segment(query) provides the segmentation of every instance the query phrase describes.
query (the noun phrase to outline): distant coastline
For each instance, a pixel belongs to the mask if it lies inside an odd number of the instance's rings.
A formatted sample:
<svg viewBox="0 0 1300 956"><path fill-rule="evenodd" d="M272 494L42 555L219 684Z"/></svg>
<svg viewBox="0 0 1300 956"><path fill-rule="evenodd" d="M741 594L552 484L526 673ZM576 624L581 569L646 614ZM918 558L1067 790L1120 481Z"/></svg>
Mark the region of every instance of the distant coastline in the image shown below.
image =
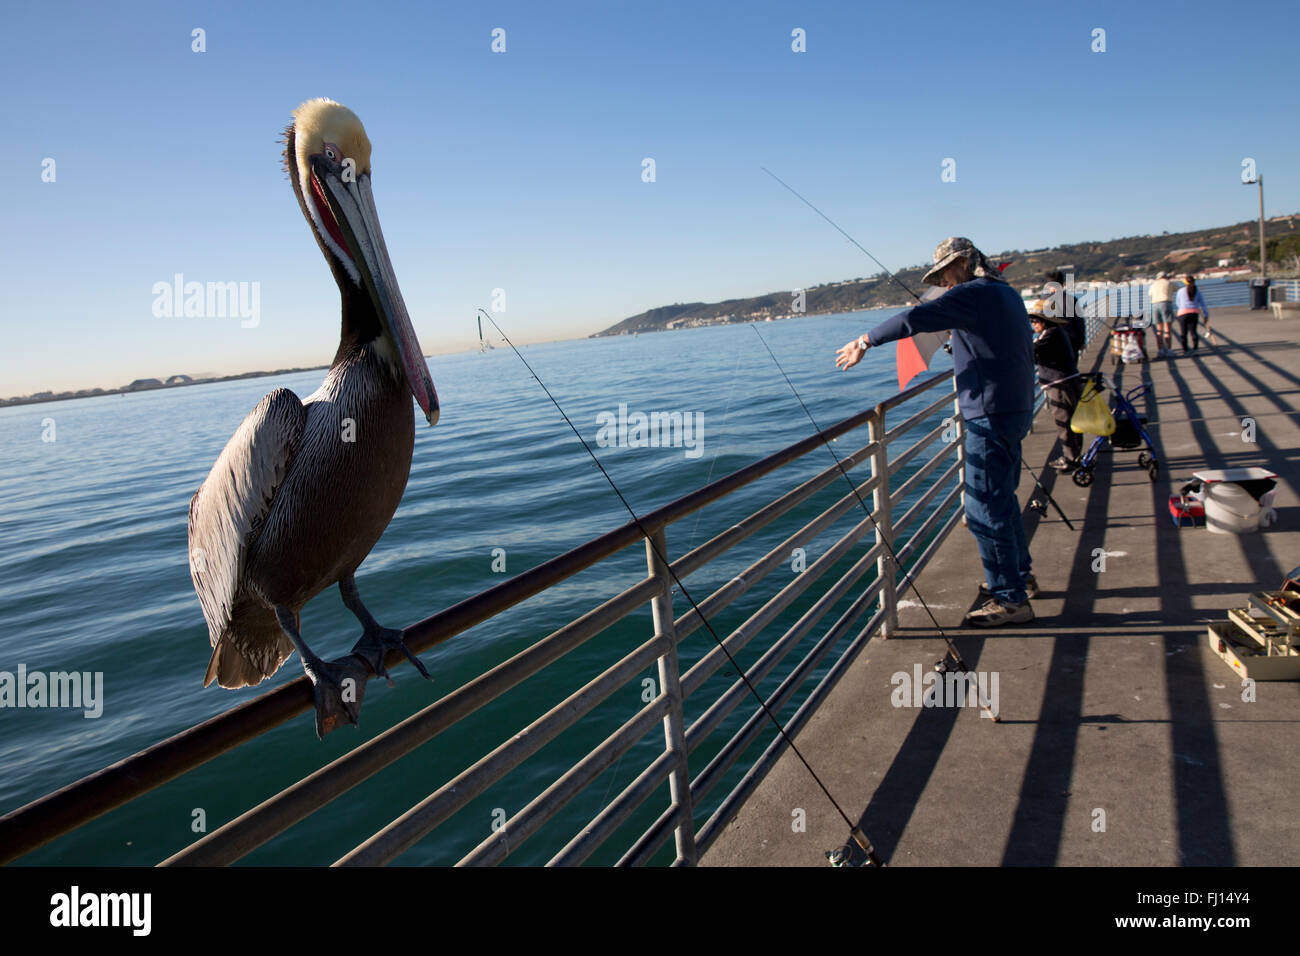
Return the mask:
<svg viewBox="0 0 1300 956"><path fill-rule="evenodd" d="M1119 282L1164 272L1180 276L1188 271L1207 278L1215 274L1237 273L1229 278L1247 278L1250 266L1259 266L1258 221L1245 221L1231 225L1178 233L1124 237L1103 242L1086 242L1034 250L985 251L995 263L1008 263L1002 277L1016 288L1041 288L1049 270L1061 269L1079 282ZM775 320L889 308L904 308L912 303L901 286L920 294L927 265L896 269L895 281L884 273L721 302L676 303L647 310L591 335L595 338L749 322ZM1266 231L1270 275L1300 273L1300 213L1269 218Z"/></svg>
<svg viewBox="0 0 1300 956"><path fill-rule="evenodd" d="M1033 250L1012 250L989 255L995 262L1009 262L1003 277L1014 286L1040 287L1048 270L1061 268L1079 281L1119 281L1164 271L1177 276L1189 271L1207 277L1216 270L1238 272L1230 278L1248 278L1242 267L1258 264L1258 224L1250 220L1236 224L1189 232L1128 237L1102 242L1087 242ZM720 325L848 313L888 308L901 309L910 304L899 284L882 273L803 288L802 310L793 308L796 289L712 303L679 303L647 310L585 337L594 338ZM325 369L327 364L198 378L178 374L166 379L144 378L119 387L56 392L48 391L0 399L0 408L289 374ZM1270 217L1265 228L1271 276L1300 274L1300 213ZM898 269L893 275L909 289L920 292L926 265Z"/></svg>
<svg viewBox="0 0 1300 956"><path fill-rule="evenodd" d="M125 386L113 388L98 388L59 392L45 391L26 396L0 399L0 407L36 404L108 395L125 394L270 376L284 375L328 368L324 365L307 367L253 371L222 376L195 378L185 375L174 375L165 380L153 378L138 379Z"/></svg>

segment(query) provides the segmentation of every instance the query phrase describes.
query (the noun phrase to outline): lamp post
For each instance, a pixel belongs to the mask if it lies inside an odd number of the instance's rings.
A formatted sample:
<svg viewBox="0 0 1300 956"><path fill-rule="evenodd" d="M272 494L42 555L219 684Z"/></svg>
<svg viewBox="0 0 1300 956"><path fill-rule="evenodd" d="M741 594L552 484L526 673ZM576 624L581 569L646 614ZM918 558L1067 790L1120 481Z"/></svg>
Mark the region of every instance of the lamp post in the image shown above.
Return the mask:
<svg viewBox="0 0 1300 956"><path fill-rule="evenodd" d="M1263 191L1263 178L1261 173L1253 179L1243 180L1243 185L1259 184L1259 233L1260 255L1261 279L1267 279L1265 247L1265 225Z"/></svg>

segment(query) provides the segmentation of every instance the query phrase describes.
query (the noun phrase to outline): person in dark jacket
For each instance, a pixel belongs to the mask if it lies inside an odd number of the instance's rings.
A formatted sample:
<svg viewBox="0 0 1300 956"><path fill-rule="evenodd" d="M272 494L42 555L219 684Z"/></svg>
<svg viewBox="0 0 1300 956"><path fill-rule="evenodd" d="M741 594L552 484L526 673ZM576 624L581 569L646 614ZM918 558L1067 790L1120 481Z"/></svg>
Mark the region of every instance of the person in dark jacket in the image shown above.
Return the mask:
<svg viewBox="0 0 1300 956"><path fill-rule="evenodd" d="M1047 273L1048 285L1044 287L1043 295L1055 302L1059 301L1062 308L1055 311L1067 320L1065 328L1076 357L1082 354L1086 341L1086 330L1084 310L1073 293L1072 288L1067 286L1065 273L1060 269ZM1053 310L1045 309L1048 314L1052 314Z"/></svg>
<svg viewBox="0 0 1300 956"><path fill-rule="evenodd" d="M980 627L1032 622L1034 618L1029 599L1037 592L1017 492L1021 463L1021 443L1033 418L1035 373L1030 329L1024 304L1019 295L1002 280L996 267L966 238L951 237L936 247L933 266L923 281L949 289L938 298L901 312L838 350L836 367L847 370L858 363L867 349L919 333L950 330L959 408L964 422L966 517L984 566L988 599L962 622Z"/></svg>
<svg viewBox="0 0 1300 956"><path fill-rule="evenodd" d="M1081 380L1078 376L1077 358L1066 329L1068 319L1063 316L1053 316L1045 300L1038 300L1029 307L1029 315L1034 331L1033 347L1039 385L1044 388L1062 446L1062 455L1048 464L1060 472L1068 474L1076 468L1082 449L1082 436L1071 430L1070 423L1081 393Z"/></svg>

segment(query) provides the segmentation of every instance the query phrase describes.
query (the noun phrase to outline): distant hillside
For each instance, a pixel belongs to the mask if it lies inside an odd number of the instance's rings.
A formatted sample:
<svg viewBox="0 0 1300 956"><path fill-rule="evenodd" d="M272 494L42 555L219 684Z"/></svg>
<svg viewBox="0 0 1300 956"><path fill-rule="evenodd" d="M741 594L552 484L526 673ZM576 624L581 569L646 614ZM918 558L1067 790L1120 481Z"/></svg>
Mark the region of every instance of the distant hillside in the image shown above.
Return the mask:
<svg viewBox="0 0 1300 956"><path fill-rule="evenodd" d="M156 378L137 379L125 386L114 388L97 388L58 392L44 391L29 395L9 398L0 398L0 407L41 403L100 396L213 383L268 376L281 376L326 367L316 366L308 368L278 369L273 371L254 371L229 375L197 378L182 374L172 375L165 382Z"/></svg>
<svg viewBox="0 0 1300 956"><path fill-rule="evenodd" d="M1136 276L1152 276L1159 271L1200 273L1217 268L1223 259L1233 266L1258 264L1258 220L1191 232L1128 237L1102 242L1086 242L1036 250L984 251L996 262L1011 262L1003 275L1016 289L1042 285L1046 271L1060 267L1072 273L1077 281L1118 281ZM793 290L782 290L748 298L711 303L697 302L662 306L627 318L591 337L595 337L792 317ZM904 306L911 302L905 290L882 274L805 288L804 314L812 315ZM1300 215L1277 217L1266 224L1266 243L1271 275L1275 269L1292 274L1300 273ZM913 266L894 272L904 285L920 294L926 266Z"/></svg>

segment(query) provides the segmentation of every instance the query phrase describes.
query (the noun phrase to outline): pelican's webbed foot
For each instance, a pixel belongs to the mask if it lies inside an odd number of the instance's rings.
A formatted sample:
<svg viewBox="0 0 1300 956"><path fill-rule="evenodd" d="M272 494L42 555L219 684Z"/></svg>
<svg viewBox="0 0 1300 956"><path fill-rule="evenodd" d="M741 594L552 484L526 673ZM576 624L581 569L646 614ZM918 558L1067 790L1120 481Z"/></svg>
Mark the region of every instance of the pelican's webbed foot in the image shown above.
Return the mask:
<svg viewBox="0 0 1300 956"><path fill-rule="evenodd" d="M379 627L366 630L362 637L353 648L352 654L365 660L377 676L385 679L391 687L395 685L383 662L388 650L400 649L425 679L432 680L431 676L422 662L404 643L401 631Z"/></svg>
<svg viewBox="0 0 1300 956"><path fill-rule="evenodd" d="M386 680L391 687L394 683L385 666L384 659L389 650L397 649L403 652L424 679L431 680L431 676L423 663L403 642L402 631L381 627L361 601L352 574L339 581L340 591L345 605L358 619L363 626L363 635L352 650L352 654L365 660L376 675Z"/></svg>
<svg viewBox="0 0 1300 956"><path fill-rule="evenodd" d="M310 661L304 660L304 669L313 684L316 715L316 731L319 739L346 723L358 724L361 705L370 673L365 662L354 654L337 660L328 662L315 658Z"/></svg>
<svg viewBox="0 0 1300 956"><path fill-rule="evenodd" d="M354 655L327 662L321 659L311 651L299 633L297 615L285 607L276 606L275 613L282 629L290 639L301 658L305 672L313 685L316 716L316 731L319 739L345 723L357 724L361 705L370 673L365 660Z"/></svg>

